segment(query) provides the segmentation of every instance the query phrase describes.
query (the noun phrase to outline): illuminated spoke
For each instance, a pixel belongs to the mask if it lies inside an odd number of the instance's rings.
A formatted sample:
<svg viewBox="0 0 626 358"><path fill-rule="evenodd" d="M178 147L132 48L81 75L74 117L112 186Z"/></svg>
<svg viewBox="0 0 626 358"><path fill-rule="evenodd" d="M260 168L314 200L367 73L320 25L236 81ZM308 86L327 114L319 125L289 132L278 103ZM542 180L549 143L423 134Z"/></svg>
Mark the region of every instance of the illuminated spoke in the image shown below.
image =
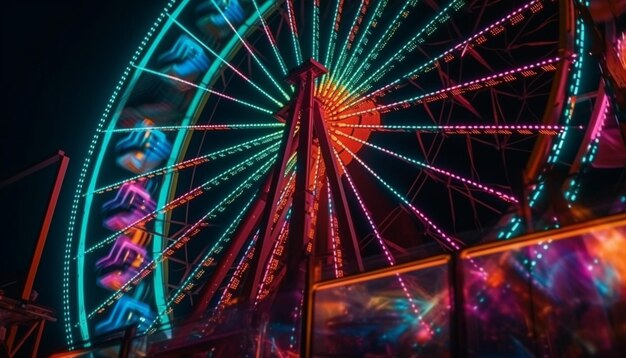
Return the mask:
<svg viewBox="0 0 626 358"><path fill-rule="evenodd" d="M312 56L315 60L319 61L319 32L320 30L319 25L320 19L319 0L313 0L312 25Z"/></svg>
<svg viewBox="0 0 626 358"><path fill-rule="evenodd" d="M267 38L272 48L274 54L281 68L283 76L287 76L288 72L284 60L279 51L275 40L265 20L258 7L256 0L251 0L254 6L262 25Z"/></svg>
<svg viewBox="0 0 626 358"><path fill-rule="evenodd" d="M277 128L281 128L286 125L283 123L247 123L243 124L216 124L198 125L176 126L143 127L119 128L105 131L105 132L118 133L125 133L152 130L158 130L163 132L170 131L178 131L182 130L189 131L218 131L242 129L258 129Z"/></svg>
<svg viewBox="0 0 626 358"><path fill-rule="evenodd" d="M406 52L409 52L425 41L426 37L433 33L442 22L441 20L449 16L448 12L451 10L455 11L461 8L463 4L463 0L453 0L439 12L407 42L380 66L364 80L360 80L365 73L371 71L355 71L354 75L337 95L340 95L349 89L350 92L354 91L353 86L357 83L361 83L361 86L368 83L382 71L388 71L394 67L394 62L400 60L406 56Z"/></svg>
<svg viewBox="0 0 626 358"><path fill-rule="evenodd" d="M94 251L114 241L120 235L130 229L146 223L156 218L159 213L166 211L170 211L179 206L188 202L205 193L216 186L230 179L235 175L245 170L277 150L280 143L278 142L250 157L243 161L236 164L208 181L184 194L169 202L165 205L147 214L101 241L84 251L85 255Z"/></svg>
<svg viewBox="0 0 626 358"><path fill-rule="evenodd" d="M161 77L166 78L185 84L218 96L225 99L241 104L268 114L273 114L274 112L268 109L249 103L214 90L193 83L171 75L165 73L134 65L132 65L136 68L142 71L156 75Z"/></svg>
<svg viewBox="0 0 626 358"><path fill-rule="evenodd" d="M142 181L152 177L174 172L183 169L205 163L252 148L268 143L277 139L282 135L281 131L257 138L204 155L151 171L102 187L84 195L98 194L114 190L126 183Z"/></svg>
<svg viewBox="0 0 626 358"><path fill-rule="evenodd" d="M332 131L336 134L348 138L364 145L400 159L404 161L435 172L459 181L465 184L468 184L489 194L496 196L505 201L513 203L518 203L519 201L512 196L501 192L495 189L491 188L467 178L458 175L446 170L434 166L408 157L389 150L352 136L339 131Z"/></svg>
<svg viewBox="0 0 626 358"><path fill-rule="evenodd" d="M373 25L378 22L387 4L388 0L380 0L377 4L367 24L363 27L363 31L359 33L359 37L355 45L349 47L350 52L345 60L346 64L345 66L341 66L342 61L338 67L339 75L335 71L332 76L335 83L343 83L344 76L352 69L359 56L363 51L363 43L372 32Z"/></svg>
<svg viewBox="0 0 626 358"><path fill-rule="evenodd" d="M339 55L335 64L333 66L330 62L328 69L332 74L332 70L338 69L343 63L346 53L350 48L354 39L358 32L360 24L367 11L369 0L361 0L360 4L350 27L350 30L347 35L342 45L339 50ZM331 74L331 80L333 77Z"/></svg>
<svg viewBox="0 0 626 358"><path fill-rule="evenodd" d="M297 64L301 64L303 61L301 51L301 49L295 16L292 0L286 0L285 3L287 8L288 20L292 42L296 59Z"/></svg>
<svg viewBox="0 0 626 358"><path fill-rule="evenodd" d="M164 307L160 310L159 314L150 324L147 330L150 330L171 307L174 303L178 304L184 299L185 295L189 294L196 285L198 280L204 275L206 268L210 266L215 260L215 255L223 250L230 240L232 236L243 219L245 214L253 202L258 199L256 193L247 201L238 214L199 262L187 276L178 286L170 296Z"/></svg>
<svg viewBox="0 0 626 358"><path fill-rule="evenodd" d="M355 186L351 177L340 158L336 150L333 147L334 154L337 160L337 162L341 168L347 180L352 191L358 202L360 207L380 246L383 251L389 265L390 266L395 266L395 259L389 250L388 246L383 239L375 224L358 191ZM430 328L423 320L423 318L412 295L406 286L400 274L395 274L402 288L404 293L408 300L413 311L421 322Z"/></svg>
<svg viewBox="0 0 626 358"><path fill-rule="evenodd" d="M377 58L380 52L387 44L390 38L396 31L401 24L404 17L408 14L407 10L408 6L413 7L417 4L417 0L408 0L403 2L403 5L375 44L367 53L364 59L360 63L356 70L352 71L348 67L345 71L346 75L356 74L363 71L366 71L369 66L369 63Z"/></svg>
<svg viewBox="0 0 626 358"><path fill-rule="evenodd" d="M270 285L274 277L273 273L277 271L280 260L285 250L286 241L288 236L290 217L293 209L289 207L287 212L286 217L282 224L270 256L264 269L263 273L263 277L261 281L255 298L254 307L256 307L259 303L267 294L266 287Z"/></svg>
<svg viewBox="0 0 626 358"><path fill-rule="evenodd" d="M329 34L328 43L326 47L326 54L323 66L329 66L334 52L334 49L338 35L338 31L341 21L341 17L343 9L343 0L335 0L335 5L333 17L333 21L329 22L330 26ZM329 76L325 73L322 77L321 86L319 86L323 88Z"/></svg>
<svg viewBox="0 0 626 358"><path fill-rule="evenodd" d="M250 269L250 262L255 252L256 248L255 246L261 230L257 230L253 237L250 241L243 254L242 257L237 265L235 270L228 283L222 292L213 310L211 319L215 319L219 312L225 307L224 302L228 301L235 292L240 283L244 278L245 273Z"/></svg>
<svg viewBox="0 0 626 358"><path fill-rule="evenodd" d="M461 247L455 238L453 239L437 226L434 222L418 209L407 199L395 189L391 186L366 164L353 152L339 140L335 138L335 142L347 152L386 188L414 213L423 224L436 232L438 237L434 235L435 239L442 238L445 240L445 244L455 250L459 250Z"/></svg>
<svg viewBox="0 0 626 358"><path fill-rule="evenodd" d="M178 21L170 15L168 15L173 22L197 42L214 56L227 66L240 77L276 104L281 108L284 104L277 100L264 90L255 83L238 69L232 65L198 38L189 30L183 25Z"/></svg>
<svg viewBox="0 0 626 358"><path fill-rule="evenodd" d="M335 278L343 277L343 263L341 251L339 247L339 239L337 233L335 217L333 210L333 206L330 185L327 178L327 194L328 206L329 226L332 246L333 260L333 264L334 268Z"/></svg>
<svg viewBox="0 0 626 358"><path fill-rule="evenodd" d="M392 68L385 68L374 78L370 81L363 81L351 91L350 98L359 98L347 106L350 106L378 95L383 95L393 90L404 80L415 79L420 75L438 67L442 61L448 63L463 56L467 50L484 43L492 38L505 33L504 26L514 26L522 22L526 15L525 12L536 13L544 8L540 0L533 0L522 6L467 38L467 39L455 45L428 61L410 70L405 74L374 91L364 96L361 95L370 89L370 87Z"/></svg>
<svg viewBox="0 0 626 358"><path fill-rule="evenodd" d="M219 5L214 0L211 1L216 9L224 19L236 36L265 74L270 81L276 86L278 90L282 93L286 100L290 100L290 97L283 89L278 83L275 78L271 75L267 69L258 58L250 46L241 36L221 9Z"/></svg>
<svg viewBox="0 0 626 358"><path fill-rule="evenodd" d="M440 133L448 135L511 135L515 134L522 135L534 135L538 134L551 136L558 135L562 130L583 129L581 126L543 125L530 124L524 125L380 125L354 124L337 122L333 122L330 126L340 128L345 128L366 129L378 132L408 132L431 133Z"/></svg>
<svg viewBox="0 0 626 358"><path fill-rule="evenodd" d="M405 109L415 105L448 99L465 93L472 92L482 89L538 75L539 73L550 72L556 70L556 64L564 58L556 56L533 64L520 67L478 79L424 94L407 99L388 104L382 105L369 109L338 115L335 119L341 119L362 114L374 112L386 113L392 111ZM340 108L338 112L345 111L348 107Z"/></svg>
<svg viewBox="0 0 626 358"><path fill-rule="evenodd" d="M182 247L196 234L200 231L202 226L207 219L214 219L216 216L216 212L218 212L241 195L264 175L265 175L275 160L275 158L268 161L256 170L252 175L248 177L232 191L221 201L190 227L160 253L150 261L130 279L117 290L110 295L107 299L87 315L89 319L93 318L96 314L103 312L114 301L120 297L120 293L129 291L132 285L136 285L162 262L168 259L174 252Z"/></svg>

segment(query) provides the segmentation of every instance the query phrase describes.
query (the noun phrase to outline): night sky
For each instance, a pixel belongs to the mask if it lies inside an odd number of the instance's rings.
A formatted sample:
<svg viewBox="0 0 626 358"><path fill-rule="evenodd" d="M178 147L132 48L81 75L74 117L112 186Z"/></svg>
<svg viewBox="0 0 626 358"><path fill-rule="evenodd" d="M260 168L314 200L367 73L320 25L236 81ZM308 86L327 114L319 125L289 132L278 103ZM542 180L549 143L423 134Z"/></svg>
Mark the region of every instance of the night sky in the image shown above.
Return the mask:
<svg viewBox="0 0 626 358"><path fill-rule="evenodd" d="M2 8L2 113L0 117L0 180L5 179L61 150L65 151L71 159L41 264L35 288L39 293L38 303L55 308L59 322L47 326L41 353L45 354L63 347L61 299L62 252L71 199L86 149L106 102L138 43L166 1L144 0L80 1L76 0L48 1L35 0L24 2L10 2ZM50 168L22 182L0 190L0 201L2 205L0 245L0 289L10 293L18 284L9 284L25 273L55 173L55 168Z"/></svg>

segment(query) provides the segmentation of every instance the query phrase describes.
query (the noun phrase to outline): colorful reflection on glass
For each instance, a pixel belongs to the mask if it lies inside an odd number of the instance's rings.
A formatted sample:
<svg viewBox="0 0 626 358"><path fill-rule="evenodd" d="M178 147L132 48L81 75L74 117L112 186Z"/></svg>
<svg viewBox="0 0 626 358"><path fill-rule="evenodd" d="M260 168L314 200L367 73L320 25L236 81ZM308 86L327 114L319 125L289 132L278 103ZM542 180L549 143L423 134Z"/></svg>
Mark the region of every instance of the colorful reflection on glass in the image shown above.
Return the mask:
<svg viewBox="0 0 626 358"><path fill-rule="evenodd" d="M516 248L470 252L473 261L484 268L489 274L486 279L482 278L469 260L462 262L465 282L464 293L468 350L472 356L550 356L554 357L571 356L615 356L624 344L626 337L626 281L626 221L613 227L608 226L588 227L558 236L549 234L541 239L527 241Z"/></svg>
<svg viewBox="0 0 626 358"><path fill-rule="evenodd" d="M373 273L361 277L324 284L315 289L312 348L314 356L434 356L441 357L449 355L450 333L449 327L450 313L447 260L443 258L425 268L419 264L383 273Z"/></svg>

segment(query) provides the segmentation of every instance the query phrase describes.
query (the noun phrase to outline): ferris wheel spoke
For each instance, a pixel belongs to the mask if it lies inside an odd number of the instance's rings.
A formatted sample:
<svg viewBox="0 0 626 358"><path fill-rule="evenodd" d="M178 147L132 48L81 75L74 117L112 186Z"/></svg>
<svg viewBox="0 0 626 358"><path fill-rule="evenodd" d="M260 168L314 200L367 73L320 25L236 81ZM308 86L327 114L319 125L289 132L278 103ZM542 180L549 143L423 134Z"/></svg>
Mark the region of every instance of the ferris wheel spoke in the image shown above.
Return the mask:
<svg viewBox="0 0 626 358"><path fill-rule="evenodd" d="M295 18L295 14L293 6L293 0L285 0L286 8L288 19L288 21L293 48L297 65L301 64L303 61L301 50L300 40L299 39L299 35Z"/></svg>
<svg viewBox="0 0 626 358"><path fill-rule="evenodd" d="M207 154L195 158L184 160L184 161L128 178L118 182L96 189L92 192L83 194L83 196L108 192L116 189L127 183L141 182L154 177L178 171L186 168L193 167L206 163L256 147L277 140L282 134L282 130L271 134L260 137L235 145Z"/></svg>
<svg viewBox="0 0 626 358"><path fill-rule="evenodd" d="M186 27L173 17L168 14L170 20L176 24L177 26L191 37L199 44L219 60L227 66L240 77L249 84L281 108L284 104L277 100L266 91L259 86L248 77L226 60L210 47L202 41Z"/></svg>
<svg viewBox="0 0 626 358"><path fill-rule="evenodd" d="M332 76L333 82L339 83L343 83L344 75L354 66L354 62L358 59L358 57L363 51L363 43L372 32L373 24L378 23L379 20L389 0L383 0L378 2L373 12L373 14L369 19L367 23L358 34L359 34L359 38L354 46L349 46L349 53L345 57L343 52L341 53L342 59L337 67L339 74L333 72ZM346 65L342 66L345 61Z"/></svg>
<svg viewBox="0 0 626 358"><path fill-rule="evenodd" d="M465 177L455 174L451 172L423 162L416 160L395 152L347 134L340 131L334 130L333 132L338 135L347 138L374 149L419 167L424 168L453 179L474 187L488 194L495 196L504 201L516 204L520 202L514 197Z"/></svg>
<svg viewBox="0 0 626 358"><path fill-rule="evenodd" d="M162 252L158 253L155 257L138 270L136 274L123 284L119 289L115 291L99 305L86 316L91 320L94 316L103 312L116 300L120 297L120 293L127 292L137 285L140 281L148 275L159 265L175 252L185 245L192 237L200 232L206 220L215 218L217 212L221 211L250 188L261 178L265 175L274 162L275 158L266 162L242 182L222 200L212 208L201 218L192 225L182 234L165 248Z"/></svg>
<svg viewBox="0 0 626 358"><path fill-rule="evenodd" d="M364 215L386 258L389 266L393 266L396 264L395 259L391 253L385 241L380 233L369 212L350 175L335 149L333 148L335 157L344 174L353 193L359 204L359 206ZM430 331L431 325L425 322L423 315L420 311L412 295L400 274L396 274L396 278L401 286L404 293L414 313L418 318L422 324L426 325Z"/></svg>
<svg viewBox="0 0 626 358"><path fill-rule="evenodd" d="M352 112L347 111L350 107L341 108L333 119L342 119L362 114L375 112L384 113L405 109L414 106L456 97L466 93L478 91L487 88L520 80L543 73L550 72L556 70L556 65L562 61L565 57L557 56L528 65L510 69L506 71L483 77L475 80L452 86L388 104L380 105L373 108ZM348 112L350 113L340 114L343 112Z"/></svg>
<svg viewBox="0 0 626 358"><path fill-rule="evenodd" d="M134 65L133 66L137 69L154 75L176 81L207 92L236 103L238 103L254 109L258 110L267 114L273 114L274 112L268 109L242 100L225 94L203 86L194 84L194 83L185 80L165 73Z"/></svg>
<svg viewBox="0 0 626 358"><path fill-rule="evenodd" d="M565 130L582 129L582 126L554 125L521 124L511 125L380 125L354 124L337 122L329 124L333 127L344 128L365 129L376 132L400 132L439 133L449 135L511 135L516 134L524 136L534 135L538 134L552 136L556 135Z"/></svg>
<svg viewBox="0 0 626 358"><path fill-rule="evenodd" d="M378 174L372 169L359 157L338 139L335 139L335 142L348 153L364 168L398 199L403 204L410 209L410 211L414 213L424 226L433 230L438 234L434 236L436 240L440 238L444 240L445 247L451 248L455 251L460 250L461 246L457 239L451 237L441 229L427 216L423 212L419 210L397 190L390 185Z"/></svg>
<svg viewBox="0 0 626 358"><path fill-rule="evenodd" d="M327 69L332 73L335 70L339 69L343 63L346 53L350 49L354 39L357 34L359 30L359 27L368 9L369 1L367 0L361 0L356 12L353 20L350 26L350 29L346 36L346 37L339 49L339 54L335 63L329 63ZM331 73L330 78L332 81L333 75Z"/></svg>
<svg viewBox="0 0 626 358"><path fill-rule="evenodd" d="M311 46L312 46L311 50L312 58L318 61L321 61L319 51L319 46L320 24L320 17L319 0L312 0L313 10L311 15L312 17L311 24L312 22L312 41Z"/></svg>
<svg viewBox="0 0 626 358"><path fill-rule="evenodd" d="M447 63L464 56L468 50L472 51L475 46L480 45L493 38L505 33L506 26L510 27L515 26L525 19L529 12L534 14L542 10L544 7L541 0L531 0L526 4L507 14L503 17L470 36L465 40L449 48L425 63L419 65L408 71L403 75L363 96L364 92L369 91L374 83L382 78L391 68L381 68L381 72L369 81L363 81L349 93L339 100L339 105L351 98L358 98L344 107L348 107L376 96L383 96L394 90L401 82L416 78L421 74L428 72L440 66L442 62Z"/></svg>
<svg viewBox="0 0 626 358"><path fill-rule="evenodd" d="M219 314L225 307L225 302L235 295L242 281L250 268L250 262L256 250L256 243L260 233L260 229L258 229L248 244L239 262L236 266L235 270L222 292L212 311L211 319L215 320Z"/></svg>
<svg viewBox="0 0 626 358"><path fill-rule="evenodd" d="M402 6L393 19L386 28L382 35L378 39L378 40L370 50L362 61L357 61L361 63L354 71L350 68L346 68L344 72L348 76L352 74L356 74L362 71L366 65L377 58L381 50L388 44L389 40L397 30L403 20L408 14L413 7L417 4L417 0L409 0L404 2Z"/></svg>
<svg viewBox="0 0 626 358"><path fill-rule="evenodd" d="M288 73L286 65L283 58L278 49L275 39L258 7L256 0L252 0L256 12L263 28L265 34L272 48L273 52L280 67L282 72L282 76L287 76Z"/></svg>
<svg viewBox="0 0 626 358"><path fill-rule="evenodd" d="M335 5L333 14L333 18L332 22L329 22L330 27L329 30L329 36L327 44L325 47L326 49L326 53L324 62L324 66L329 66L330 62L331 63L334 52L334 47L335 47L338 35L338 30L341 23L341 19L343 11L343 0L335 0ZM324 79L329 76L323 75Z"/></svg>
<svg viewBox="0 0 626 358"><path fill-rule="evenodd" d="M206 270L215 260L216 255L220 253L229 242L232 236L243 219L245 214L248 210L256 198L257 200L257 195L253 195L244 205L241 209L238 214L230 223L213 245L202 258L176 288L170 296L165 306L161 308L159 314L150 324L147 330L150 330L159 321L161 316L165 315L172 306L181 302L185 296L191 294L192 290L199 283L197 283L206 272Z"/></svg>
<svg viewBox="0 0 626 358"><path fill-rule="evenodd" d="M332 97L333 100L338 96L354 91L354 87L357 83L366 84L381 73L381 71L389 71L395 67L395 63L403 59L406 55L420 44L424 42L426 38L436 31L439 26L450 12L456 11L462 7L464 0L452 0L449 4L444 7L427 23L408 41L405 44L364 80L360 80L370 65L364 65L363 71L356 70L353 76Z"/></svg>
<svg viewBox="0 0 626 358"><path fill-rule="evenodd" d="M158 130L163 132L170 131L222 131L248 129L259 129L282 128L286 124L278 122L279 123L248 123L226 124L216 124L194 125L170 126L144 127L118 128L104 131L106 132L115 133L126 133L150 130Z"/></svg>
<svg viewBox="0 0 626 358"><path fill-rule="evenodd" d="M266 67L260 60L254 52L251 47L241 36L233 25L228 17L214 0L211 0L216 10L217 10L244 47L264 73L269 80L275 85L278 90L282 93L286 100L290 100L290 97L279 84Z"/></svg>
<svg viewBox="0 0 626 358"><path fill-rule="evenodd" d="M158 208L138 219L87 249L84 254L88 254L106 245L115 241L117 237L128 231L129 229L144 225L157 217L158 214L170 211L181 205L185 204L195 199L201 195L207 192L216 186L223 183L232 177L250 167L278 150L279 142L277 142L272 145L250 157L245 160L238 163L216 176L199 186L194 188L182 195L170 201L162 207Z"/></svg>
<svg viewBox="0 0 626 358"><path fill-rule="evenodd" d="M339 245L340 238L338 237L338 233L336 227L336 217L334 214L332 198L330 184L327 177L327 193L329 224L329 233L330 237L333 260L334 274L336 279L344 276L343 267L343 254L341 253L341 249Z"/></svg>

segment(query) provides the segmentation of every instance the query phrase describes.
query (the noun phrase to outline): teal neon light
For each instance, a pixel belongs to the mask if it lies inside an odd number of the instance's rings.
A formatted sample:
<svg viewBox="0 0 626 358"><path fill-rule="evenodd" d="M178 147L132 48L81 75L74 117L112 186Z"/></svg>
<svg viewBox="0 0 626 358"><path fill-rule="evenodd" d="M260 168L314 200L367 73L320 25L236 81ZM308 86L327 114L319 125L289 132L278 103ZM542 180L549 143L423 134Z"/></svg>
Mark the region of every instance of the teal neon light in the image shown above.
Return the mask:
<svg viewBox="0 0 626 358"><path fill-rule="evenodd" d="M167 306L167 300L164 287L166 283L163 267L161 263L157 263L153 276L153 284L155 292L155 298L159 315L157 318L163 326L169 326L169 317L165 309ZM200 104L207 93L203 91L197 91L180 125L184 126L188 125L195 120L195 115L199 114ZM185 153L181 150L188 133L181 131L177 135L173 145L172 155L166 165L171 165L183 159ZM173 174L165 174L159 195L157 206L163 206L174 193L172 186ZM265 15L272 7L272 1L268 1L259 8L259 12L255 12L250 18L241 25L238 32L245 33L251 29L253 25L259 17L259 14ZM216 60L211 66L200 82L203 86L210 87L211 83L216 80L217 76L224 65ZM240 40L234 35L230 41L226 44L220 53L220 57L228 59L230 54L239 49ZM159 214L156 219L155 232L156 236L164 237L167 231L165 214ZM162 252L163 248L161 240L153 240L153 254Z"/></svg>
<svg viewBox="0 0 626 358"><path fill-rule="evenodd" d="M64 322L67 346L71 349L75 349L75 344L72 323L72 308L70 298L70 268L73 264L71 252L76 221L82 190L91 161L92 156L103 128L105 121L109 118L113 105L131 72L131 68L139 58L143 50L163 20L166 12L174 6L177 0L170 0L151 28L134 54L129 64L124 71L108 102L100 120L81 170L71 210L64 256L63 291ZM90 334L84 306L85 294L84 277L84 260L82 256L85 247L87 234L87 225L92 203L93 195L87 195L85 199L78 243L77 252L79 256L76 260L77 275L76 279L77 287L77 303L78 323L81 340L85 342L85 346L89 346ZM111 133L105 132L98 156L95 162L87 192L93 191L101 168L105 151L111 139ZM145 65L148 61L170 25L165 24L153 42L140 63ZM126 97L122 97L116 108L116 114L109 124L109 129L113 129L121 109L126 102ZM139 73L135 72L127 87L126 92L130 91L135 85L139 77ZM175 12L179 13L189 0L184 0Z"/></svg>

